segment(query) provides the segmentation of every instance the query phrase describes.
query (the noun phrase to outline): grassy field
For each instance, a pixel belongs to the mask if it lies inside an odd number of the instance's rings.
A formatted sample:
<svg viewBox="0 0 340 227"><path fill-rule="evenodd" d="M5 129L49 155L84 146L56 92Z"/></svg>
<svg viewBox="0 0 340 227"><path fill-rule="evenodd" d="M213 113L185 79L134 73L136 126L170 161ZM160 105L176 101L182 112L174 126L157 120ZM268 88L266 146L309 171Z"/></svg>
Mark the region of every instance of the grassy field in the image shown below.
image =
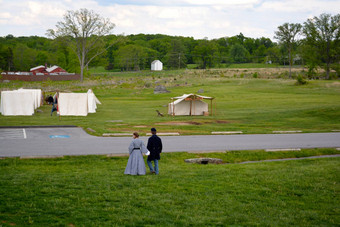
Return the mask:
<svg viewBox="0 0 340 227"><path fill-rule="evenodd" d="M41 82L25 82L15 81L0 84L0 90L9 90L21 87L28 88L41 88L47 94L53 94L56 89L63 91L84 92L91 88L102 103L95 114L90 114L86 117L64 117L50 116L51 106L46 105L40 108L43 112L38 112L33 116L0 116L0 126L46 125L73 125L82 126L86 131L89 127L96 132L89 132L95 135L101 135L105 133L117 133L132 132L138 130L142 135L149 131L149 127L157 127L160 132L178 132L182 134L209 134L213 131L242 131L246 133L269 133L280 130L300 130L304 132L328 132L334 130L340 130L340 81L324 81L318 80L308 81L307 85L300 86L296 85L296 80L287 78L287 69L278 68L268 69L263 68L255 69L242 69L188 70L153 72L148 71L120 73L110 72L93 74L87 77L83 83L76 81L55 82L51 81ZM196 93L201 89L205 90L202 95L215 97L213 104L213 116L195 116L157 117L156 109L165 114L167 114L167 105L172 97L181 95L185 93ZM172 93L160 94L153 94L153 90L158 85L164 85ZM302 69L293 69L295 75L299 74Z"/></svg>
<svg viewBox="0 0 340 227"><path fill-rule="evenodd" d="M184 159L199 157L220 157L226 162L233 163L242 161L305 156L336 153L336 149L312 149L299 152L289 152L267 153L263 151L240 151L210 154L166 153L162 155L160 166L160 175L128 176L123 175L128 157L83 156L54 159L36 159L24 160L13 158L0 160L0 226L166 226L227 226L231 225L246 226L335 226L340 223L339 177L340 158L315 159L267 163L216 165L212 164L204 165L184 163Z"/></svg>
<svg viewBox="0 0 340 227"><path fill-rule="evenodd" d="M240 162L321 155L340 153L335 149L303 149L302 151L266 152L261 150L203 154L175 153L163 153L160 163L160 175L126 176L123 173L129 157L80 156L51 159L24 159L14 158L0 159L0 226L207 226L337 226L340 222L339 182L340 158L330 158L246 164L235 164ZM161 132L179 132L183 134L209 134L213 131L242 131L246 133L270 133L275 130L301 130L305 132L326 132L340 129L340 81L308 81L307 85L298 86L295 79L288 79L287 68L231 68L225 69L203 70L187 70L152 72L148 71L119 73L97 69L81 83L77 81L51 82L25 82L15 81L0 84L0 90L10 90L20 88L40 88L47 94L53 94L56 90L76 92L86 92L90 87L102 103L95 114L90 114L86 117L66 117L50 116L51 106L44 105L32 116L0 116L0 126L49 125L75 125L95 130L94 135L105 133L138 131L145 135L153 125ZM183 117L157 117L156 109L166 114L169 98L187 93L197 93L199 89L204 89L203 95L215 97L213 116ZM199 157L221 158L225 164L217 165L186 164L183 159ZM156 85L164 85L171 93L153 95L153 91ZM294 77L304 70L293 68Z"/></svg>

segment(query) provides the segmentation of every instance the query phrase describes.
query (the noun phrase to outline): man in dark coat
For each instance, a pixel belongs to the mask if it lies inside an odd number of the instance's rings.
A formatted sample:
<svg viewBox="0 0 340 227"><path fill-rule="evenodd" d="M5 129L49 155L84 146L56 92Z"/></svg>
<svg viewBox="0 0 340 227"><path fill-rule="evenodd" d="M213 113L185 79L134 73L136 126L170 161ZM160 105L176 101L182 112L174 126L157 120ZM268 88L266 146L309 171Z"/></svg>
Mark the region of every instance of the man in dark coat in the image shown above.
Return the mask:
<svg viewBox="0 0 340 227"><path fill-rule="evenodd" d="M147 163L150 169L151 173L159 174L158 160L160 160L160 154L162 151L162 142L160 138L156 135L156 130L157 129L153 128L151 130L152 135L148 140L147 148L150 152L150 154L147 159ZM152 161L154 161L154 166L153 168Z"/></svg>

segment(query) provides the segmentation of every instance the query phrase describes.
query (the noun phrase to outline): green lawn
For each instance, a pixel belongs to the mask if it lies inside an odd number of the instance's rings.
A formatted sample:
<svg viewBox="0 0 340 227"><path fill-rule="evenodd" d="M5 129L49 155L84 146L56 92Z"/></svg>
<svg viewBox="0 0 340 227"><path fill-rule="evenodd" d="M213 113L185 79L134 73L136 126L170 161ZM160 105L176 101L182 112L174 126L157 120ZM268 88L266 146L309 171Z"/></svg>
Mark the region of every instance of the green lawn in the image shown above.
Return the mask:
<svg viewBox="0 0 340 227"><path fill-rule="evenodd" d="M340 224L339 178L340 158L332 158L247 164L232 164L245 161L298 157L340 153L334 149L307 149L300 151L278 152L269 153L262 151L232 151L224 153L199 154L177 153L164 153L160 162L160 175L128 176L123 175L128 157L82 156L51 159L35 159L23 160L16 158L0 159L0 226L204 226L208 225L261 226L335 226ZM87 77L83 83L76 81L52 82L20 82L0 83L0 90L8 90L20 88L41 88L47 94L52 94L57 89L62 91L85 92L91 87L102 103L95 114L90 114L86 117L64 117L50 116L51 106L44 105L34 116L0 116L0 126L47 125L75 125L96 130L95 134L138 131L145 134L153 125L161 132L179 132L183 134L209 134L213 131L242 131L246 133L271 133L275 130L301 130L305 132L327 132L340 129L340 83L336 81L308 81L307 85L297 86L294 80L288 79L286 69L243 69L229 68L209 70L187 70L152 72L148 71L119 73L96 69L97 73ZM203 117L157 117L155 109L165 113L170 98L185 93L195 93L200 89L204 90L203 95L215 97L213 116ZM199 157L221 158L227 164L221 165L186 164L183 159ZM171 93L154 95L153 88L160 84L166 86ZM174 126L174 122L188 123ZM301 72L294 68L295 75Z"/></svg>
<svg viewBox="0 0 340 227"><path fill-rule="evenodd" d="M295 79L282 79L282 75L286 75L284 69L216 69L214 70L187 70L152 72L148 71L119 73L99 73L86 78L83 83L76 81L54 82L50 81L42 82L20 82L0 83L0 90L14 89L19 87L32 88L40 88L47 93L53 94L56 89L63 91L86 92L89 88L93 89L102 104L98 106L97 113L90 114L86 117L64 117L50 116L51 106L46 105L40 108L43 112L37 113L33 116L0 116L0 125L5 126L40 125L75 125L95 130L94 136L106 133L141 131L142 135L149 131L150 126L157 127L160 132L178 132L182 134L209 134L213 131L242 131L246 133L269 133L280 130L300 130L304 132L328 132L334 130L340 130L340 83L336 81L308 81L308 85L298 86ZM165 114L167 114L167 105L172 97L181 95L185 93L196 93L201 89L205 90L202 95L216 97L213 106L213 116L204 117L176 116L157 117L156 109ZM154 87L160 84L166 86L171 93L161 94L153 94ZM177 122L187 124L173 125ZM252 76L257 72L258 78Z"/></svg>
<svg viewBox="0 0 340 227"><path fill-rule="evenodd" d="M337 153L336 149L314 149L312 150L303 150L301 154L290 152L266 153L262 151L240 151L210 154L164 153L160 162L160 175L128 176L123 175L128 157L84 156L50 159L38 159L22 160L14 158L0 160L0 226L173 226L199 226L214 225L227 226L232 225L245 226L337 226L340 222L339 175L340 167L340 158L315 159L267 163L216 165L212 164L204 165L184 163L184 159L199 157L220 157L226 162L302 156Z"/></svg>

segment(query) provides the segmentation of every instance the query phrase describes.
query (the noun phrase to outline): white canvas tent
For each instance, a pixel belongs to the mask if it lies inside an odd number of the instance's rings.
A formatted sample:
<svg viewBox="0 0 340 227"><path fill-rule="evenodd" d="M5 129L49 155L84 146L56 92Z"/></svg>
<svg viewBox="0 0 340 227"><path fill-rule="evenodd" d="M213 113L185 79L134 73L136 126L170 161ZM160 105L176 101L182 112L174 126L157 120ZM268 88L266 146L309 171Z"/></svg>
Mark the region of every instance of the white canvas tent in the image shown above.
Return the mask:
<svg viewBox="0 0 340 227"><path fill-rule="evenodd" d="M31 92L33 96L34 100L34 108L36 109L40 107L42 103L41 100L42 102L42 93L41 89L25 89L21 88L17 90L20 92Z"/></svg>
<svg viewBox="0 0 340 227"><path fill-rule="evenodd" d="M97 104L101 104L101 103L97 98L91 89L90 88L87 92L88 96L88 112L91 113L95 113L97 108Z"/></svg>
<svg viewBox="0 0 340 227"><path fill-rule="evenodd" d="M59 93L58 102L58 108L60 116L87 116L88 112L88 98L87 93Z"/></svg>
<svg viewBox="0 0 340 227"><path fill-rule="evenodd" d="M41 106L41 102L42 94L41 89L18 89L20 90L8 91L3 91L1 92L1 96L0 111L2 115L7 116L28 115L32 115L34 114L34 110Z"/></svg>
<svg viewBox="0 0 340 227"><path fill-rule="evenodd" d="M159 60L154 60L151 64L151 70L154 71L161 71L163 68L163 63Z"/></svg>
<svg viewBox="0 0 340 227"><path fill-rule="evenodd" d="M204 96L202 96L194 94L184 94L184 95L177 97L172 98L172 100L170 104L169 102L168 109L168 114L173 116L178 115L187 115L191 116L196 115L205 115L209 114L209 107L207 102L201 101L204 99L211 100L211 110L212 108L212 100L215 98ZM176 100L174 102L174 99L178 99Z"/></svg>
<svg viewBox="0 0 340 227"><path fill-rule="evenodd" d="M87 116L88 113L95 113L97 108L97 104L101 104L91 89L89 89L87 93L59 93L58 102L58 109L60 116Z"/></svg>

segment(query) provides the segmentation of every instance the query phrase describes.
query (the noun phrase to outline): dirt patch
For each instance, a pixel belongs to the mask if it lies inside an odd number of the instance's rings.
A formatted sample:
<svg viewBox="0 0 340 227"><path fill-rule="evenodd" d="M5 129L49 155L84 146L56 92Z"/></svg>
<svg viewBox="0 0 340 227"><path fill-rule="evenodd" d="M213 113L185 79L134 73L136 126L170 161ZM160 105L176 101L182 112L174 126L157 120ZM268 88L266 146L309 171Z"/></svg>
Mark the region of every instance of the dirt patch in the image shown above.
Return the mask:
<svg viewBox="0 0 340 227"><path fill-rule="evenodd" d="M216 120L216 123L223 124L227 124L232 123L224 120Z"/></svg>
<svg viewBox="0 0 340 227"><path fill-rule="evenodd" d="M178 122L172 121L174 122L166 122L156 123L156 125L174 125L178 126L187 125L197 125L210 124L214 123L223 124L228 124L232 123L230 121L222 120L218 120L214 121L214 120L212 121L208 121L200 122L192 121Z"/></svg>
<svg viewBox="0 0 340 227"><path fill-rule="evenodd" d="M186 122L168 122L156 123L156 125L175 125L179 126L184 125L202 125L202 123L190 121Z"/></svg>
<svg viewBox="0 0 340 227"><path fill-rule="evenodd" d="M223 160L222 159L214 158L196 158L192 159L185 159L184 161L188 163L206 164L211 163L218 164L222 164L223 162Z"/></svg>
<svg viewBox="0 0 340 227"><path fill-rule="evenodd" d="M334 82L330 84L327 84L326 87L340 87L340 82Z"/></svg>

